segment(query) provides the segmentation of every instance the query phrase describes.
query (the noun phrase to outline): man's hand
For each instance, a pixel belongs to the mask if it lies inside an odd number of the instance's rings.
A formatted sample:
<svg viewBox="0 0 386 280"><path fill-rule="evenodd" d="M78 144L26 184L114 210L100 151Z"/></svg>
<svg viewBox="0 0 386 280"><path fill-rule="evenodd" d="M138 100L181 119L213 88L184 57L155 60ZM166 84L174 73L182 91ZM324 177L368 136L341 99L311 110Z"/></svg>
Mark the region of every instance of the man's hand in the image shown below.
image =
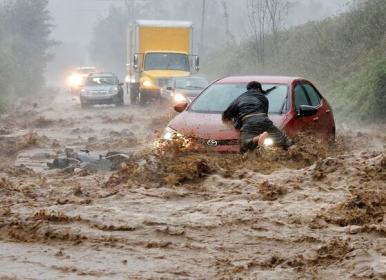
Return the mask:
<svg viewBox="0 0 386 280"><path fill-rule="evenodd" d="M223 123L229 122L232 120L223 113L222 115L222 119Z"/></svg>

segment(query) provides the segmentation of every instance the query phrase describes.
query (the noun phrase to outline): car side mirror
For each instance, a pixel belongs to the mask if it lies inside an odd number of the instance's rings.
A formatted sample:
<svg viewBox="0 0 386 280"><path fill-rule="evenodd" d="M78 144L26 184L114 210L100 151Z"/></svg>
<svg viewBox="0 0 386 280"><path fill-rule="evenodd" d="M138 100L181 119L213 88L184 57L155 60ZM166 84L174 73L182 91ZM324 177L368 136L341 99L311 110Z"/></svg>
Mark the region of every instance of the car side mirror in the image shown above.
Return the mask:
<svg viewBox="0 0 386 280"><path fill-rule="evenodd" d="M175 105L174 108L176 112L180 113L182 112L187 108L188 104L187 102L183 102L185 103L180 103Z"/></svg>
<svg viewBox="0 0 386 280"><path fill-rule="evenodd" d="M302 117L313 116L317 114L317 108L313 106L305 105L300 105L298 112L298 117Z"/></svg>
<svg viewBox="0 0 386 280"><path fill-rule="evenodd" d="M194 70L197 72L199 72L200 68L200 60L199 56L195 56L194 59Z"/></svg>
<svg viewBox="0 0 386 280"><path fill-rule="evenodd" d="M133 66L134 70L138 70L138 64L139 58L138 54L136 54L134 55Z"/></svg>
<svg viewBox="0 0 386 280"><path fill-rule="evenodd" d="M174 88L169 86L170 87L166 87L167 90L172 91L174 90Z"/></svg>

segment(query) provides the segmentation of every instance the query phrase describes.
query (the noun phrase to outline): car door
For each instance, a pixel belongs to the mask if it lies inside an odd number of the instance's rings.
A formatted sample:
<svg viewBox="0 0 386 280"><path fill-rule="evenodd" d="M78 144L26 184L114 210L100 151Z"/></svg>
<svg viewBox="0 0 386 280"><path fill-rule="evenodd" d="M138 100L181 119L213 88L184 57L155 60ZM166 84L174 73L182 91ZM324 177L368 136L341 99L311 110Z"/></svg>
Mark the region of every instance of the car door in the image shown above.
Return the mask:
<svg viewBox="0 0 386 280"><path fill-rule="evenodd" d="M330 110L326 103L318 91L311 83L307 81L303 81L302 85L308 96L310 100L311 104L311 106L318 108L318 113L314 116L314 120L317 125L318 132L322 134L323 135L328 135L331 129L329 111L330 113Z"/></svg>
<svg viewBox="0 0 386 280"><path fill-rule="evenodd" d="M302 116L304 117L297 116L293 121L292 129L295 134L301 132L312 130L319 130L318 124L319 125L318 121L319 119L317 115L312 116ZM303 81L299 81L294 84L294 99L293 104L295 112L298 113L301 105L305 105L312 106L311 100L303 86Z"/></svg>

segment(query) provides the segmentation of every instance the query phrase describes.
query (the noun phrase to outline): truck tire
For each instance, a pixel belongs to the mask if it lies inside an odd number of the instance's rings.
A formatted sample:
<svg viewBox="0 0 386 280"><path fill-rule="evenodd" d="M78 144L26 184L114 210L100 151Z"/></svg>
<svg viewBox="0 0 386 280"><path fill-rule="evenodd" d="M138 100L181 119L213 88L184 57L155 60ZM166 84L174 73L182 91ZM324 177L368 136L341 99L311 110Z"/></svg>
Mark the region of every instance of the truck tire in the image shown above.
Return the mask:
<svg viewBox="0 0 386 280"><path fill-rule="evenodd" d="M138 103L139 90L137 86L133 85L131 85L130 88L130 102L133 106L134 105Z"/></svg>
<svg viewBox="0 0 386 280"><path fill-rule="evenodd" d="M146 97L143 93L139 92L138 101L139 99L139 105L141 106L145 106L147 102L147 98Z"/></svg>

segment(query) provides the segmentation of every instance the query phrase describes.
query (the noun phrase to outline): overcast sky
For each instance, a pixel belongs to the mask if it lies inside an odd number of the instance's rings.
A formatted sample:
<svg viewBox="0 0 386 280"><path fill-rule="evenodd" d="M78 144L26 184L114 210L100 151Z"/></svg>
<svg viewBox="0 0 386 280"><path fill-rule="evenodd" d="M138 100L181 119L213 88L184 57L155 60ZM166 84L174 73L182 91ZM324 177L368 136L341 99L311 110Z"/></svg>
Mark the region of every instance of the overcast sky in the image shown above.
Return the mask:
<svg viewBox="0 0 386 280"><path fill-rule="evenodd" d="M103 17L107 14L109 6L113 3L119 4L123 1L119 0L49 0L49 7L53 20L54 27L53 34L56 39L62 41L72 41L76 42L83 39L89 40L92 28L97 19Z"/></svg>
<svg viewBox="0 0 386 280"><path fill-rule="evenodd" d="M49 0L49 9L53 18L54 28L53 32L56 39L60 41L70 41L89 40L93 24L100 18L106 15L111 4L122 5L123 0ZM313 18L319 19L326 16L333 15L340 11L343 11L348 0L292 0L291 2L299 2L298 9L300 10L311 5L312 2L320 3L320 9L312 12L315 14L304 14L304 18L288 18L292 22L297 23L309 20ZM229 13L237 18L237 15L244 12L240 10L236 11L234 10ZM234 0L238 3L244 0ZM191 0L194 1L201 2L201 0ZM208 2L212 0L207 0Z"/></svg>
<svg viewBox="0 0 386 280"><path fill-rule="evenodd" d="M92 33L93 26L98 19L104 17L108 12L109 6L114 3L116 5L123 5L123 0L49 0L49 10L51 14L53 22L53 38L61 43L52 51L55 55L55 59L50 64L48 68L47 75L48 80L58 80L63 76L63 72L68 71L73 67L92 64L88 58L88 48ZM291 0L297 3L293 11L289 14L288 21L291 25L304 23L309 20L318 20L342 12L347 6L348 0ZM245 9L241 2L247 0L236 0L230 1L229 12L233 29L233 33L242 37L247 33L242 31L239 26L246 26L247 23L236 25L242 21L247 21L245 14ZM317 10L310 11L309 7L311 7L313 3L317 3L319 7ZM202 2L202 0L190 0L193 1ZM207 0L208 3L215 0ZM194 24L198 26L199 22ZM162 0L158 1L162 4ZM188 15L190 11L186 11Z"/></svg>

